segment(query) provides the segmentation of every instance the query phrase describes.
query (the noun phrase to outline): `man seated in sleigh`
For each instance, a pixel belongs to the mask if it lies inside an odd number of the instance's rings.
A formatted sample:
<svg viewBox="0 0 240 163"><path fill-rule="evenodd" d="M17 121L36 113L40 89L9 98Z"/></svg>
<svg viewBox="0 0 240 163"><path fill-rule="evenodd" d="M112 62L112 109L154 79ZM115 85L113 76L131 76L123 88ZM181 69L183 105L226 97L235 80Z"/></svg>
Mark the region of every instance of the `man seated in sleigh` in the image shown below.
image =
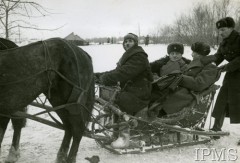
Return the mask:
<svg viewBox="0 0 240 163"><path fill-rule="evenodd" d="M151 100L148 108L148 112L149 116L161 117L165 115L176 113L180 111L185 107L189 105L195 98L191 92L201 92L205 90L215 83L219 79L218 71L217 67L211 63L206 63L204 58L210 53L210 46L202 42L197 42L191 45L193 60L189 64L185 64L179 71L175 71L166 75L160 77L156 80L153 83L152 99ZM155 63L151 63L151 69L153 66ZM167 70L169 71L171 68L170 66Z"/></svg>

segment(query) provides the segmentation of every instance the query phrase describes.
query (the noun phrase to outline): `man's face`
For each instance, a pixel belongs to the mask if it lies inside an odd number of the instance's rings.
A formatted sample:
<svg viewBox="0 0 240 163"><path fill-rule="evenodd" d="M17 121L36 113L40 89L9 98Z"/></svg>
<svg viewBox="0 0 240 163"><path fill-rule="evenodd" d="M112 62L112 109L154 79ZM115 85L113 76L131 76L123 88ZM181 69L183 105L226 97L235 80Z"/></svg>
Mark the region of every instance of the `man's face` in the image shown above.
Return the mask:
<svg viewBox="0 0 240 163"><path fill-rule="evenodd" d="M182 54L178 52L171 52L169 55L170 60L175 62L176 61L180 60L182 58Z"/></svg>
<svg viewBox="0 0 240 163"><path fill-rule="evenodd" d="M130 39L126 39L124 42L125 51L126 50L127 50L134 46L135 44L134 40Z"/></svg>
<svg viewBox="0 0 240 163"><path fill-rule="evenodd" d="M219 29L219 33L220 35L223 39L228 38L231 33L233 30L233 28L223 27Z"/></svg>

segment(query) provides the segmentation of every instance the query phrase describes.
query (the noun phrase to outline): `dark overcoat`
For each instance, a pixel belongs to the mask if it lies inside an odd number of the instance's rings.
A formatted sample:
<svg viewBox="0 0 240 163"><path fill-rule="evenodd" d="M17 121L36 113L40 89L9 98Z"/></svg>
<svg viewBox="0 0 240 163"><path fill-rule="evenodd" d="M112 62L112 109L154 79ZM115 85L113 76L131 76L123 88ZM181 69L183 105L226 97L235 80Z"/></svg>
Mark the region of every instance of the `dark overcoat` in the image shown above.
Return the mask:
<svg viewBox="0 0 240 163"><path fill-rule="evenodd" d="M154 75L155 80L159 78L161 75L161 71L164 66L170 61L170 58L167 54L166 56L159 59L155 61L150 63L151 70ZM167 93L168 95L168 90L165 90L163 91L158 88L160 87L155 85L157 84L153 84L152 90L151 99L150 103L153 103L157 101L160 102L164 100L165 100L165 97ZM184 61L186 65L182 67L187 67L185 66L191 62L191 61L183 57L182 58L183 62ZM155 75L156 74L158 75Z"/></svg>
<svg viewBox="0 0 240 163"><path fill-rule="evenodd" d="M130 114L134 114L140 110L147 106L150 99L151 91L151 83L153 79L152 76L148 59L148 56L140 46L134 46L125 52L117 64L117 67L113 70L105 72L100 75L100 82L106 86L110 86L117 85L118 82L120 82L121 90L117 97L115 102L120 108L122 110Z"/></svg>
<svg viewBox="0 0 240 163"><path fill-rule="evenodd" d="M233 30L229 37L223 40L219 47L219 48L215 56L217 58L216 65L220 64L223 60L227 60L229 62L226 66L226 73L223 82L223 84L218 95L212 116L216 118L220 117L226 111L227 115L225 116L230 117L230 122L233 123L240 123L240 35L237 31Z"/></svg>
<svg viewBox="0 0 240 163"><path fill-rule="evenodd" d="M192 91L196 92L200 92L208 88L209 87L218 80L218 71L216 66L210 63L211 64L204 65L199 58L198 60L193 60L190 64L189 63L185 72L184 71L182 76L183 78L178 87L177 90L170 94L167 98L163 103L163 108L166 113L169 114L175 113L181 110L186 106L190 104L194 99L194 97L191 92Z"/></svg>

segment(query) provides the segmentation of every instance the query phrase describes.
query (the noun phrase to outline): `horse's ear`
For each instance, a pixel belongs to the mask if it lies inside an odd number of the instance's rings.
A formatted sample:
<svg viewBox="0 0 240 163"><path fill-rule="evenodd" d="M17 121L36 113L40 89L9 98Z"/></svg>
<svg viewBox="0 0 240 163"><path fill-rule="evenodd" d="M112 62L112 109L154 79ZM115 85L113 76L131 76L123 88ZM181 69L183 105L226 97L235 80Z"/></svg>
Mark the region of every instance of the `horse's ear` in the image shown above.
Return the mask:
<svg viewBox="0 0 240 163"><path fill-rule="evenodd" d="M0 50L4 50L18 47L18 45L11 41L3 38L0 38Z"/></svg>

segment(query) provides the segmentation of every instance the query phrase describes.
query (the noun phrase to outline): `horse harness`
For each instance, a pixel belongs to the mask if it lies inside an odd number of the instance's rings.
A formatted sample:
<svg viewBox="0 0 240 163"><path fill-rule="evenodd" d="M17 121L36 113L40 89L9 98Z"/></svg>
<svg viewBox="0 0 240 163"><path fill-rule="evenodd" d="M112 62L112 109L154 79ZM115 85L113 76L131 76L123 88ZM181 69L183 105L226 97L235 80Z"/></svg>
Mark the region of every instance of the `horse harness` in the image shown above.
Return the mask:
<svg viewBox="0 0 240 163"><path fill-rule="evenodd" d="M59 110L60 109L68 107L75 105L80 105L88 111L87 107L84 105L80 103L83 97L84 93L88 92L89 89L93 79L93 75L91 73L90 82L87 83L87 89L83 89L81 86L80 79L80 75L79 77L79 81L78 85L74 83L58 71L54 69L50 66L48 66L48 60L51 66L51 60L47 46L45 41L41 41L44 49L45 61L45 69L40 71L35 74L31 76L26 77L26 78L11 82L5 83L0 83L0 86L15 84L25 81L41 74L45 72L47 72L47 76L49 84L48 92L48 96L50 99L51 95L50 92L52 85L51 76L51 72L54 72L69 84L73 86L73 88L68 100L68 101L72 99L70 98L77 95L73 95L77 92L81 91L81 92L78 96L76 101L74 102L65 104L48 109L45 108L46 110L39 113L32 115L34 116L46 113L48 113L52 119L57 123L61 125L61 123L56 120L52 115L50 115L50 112ZM69 43L63 40L68 46L72 51L74 55L76 61L77 69L78 75L79 73L79 67L76 54L74 50L69 44ZM11 118L15 118L17 117L9 115L1 114L0 112L0 116L3 116Z"/></svg>

